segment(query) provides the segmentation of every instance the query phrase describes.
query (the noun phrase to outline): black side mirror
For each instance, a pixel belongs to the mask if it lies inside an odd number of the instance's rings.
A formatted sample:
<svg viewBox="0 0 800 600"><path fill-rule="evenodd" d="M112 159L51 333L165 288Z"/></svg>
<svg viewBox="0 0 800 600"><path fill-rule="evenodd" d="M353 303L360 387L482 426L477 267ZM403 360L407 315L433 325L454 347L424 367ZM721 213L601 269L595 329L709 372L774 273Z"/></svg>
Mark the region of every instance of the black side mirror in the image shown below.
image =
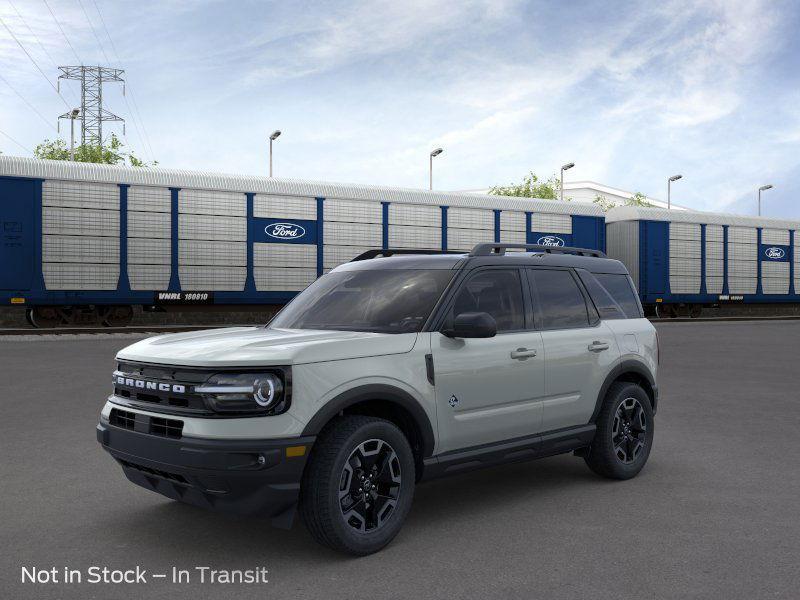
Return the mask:
<svg viewBox="0 0 800 600"><path fill-rule="evenodd" d="M458 338L487 338L494 337L497 332L497 327L495 319L486 312L466 312L460 314L455 317L452 328L444 329L441 333L447 337Z"/></svg>

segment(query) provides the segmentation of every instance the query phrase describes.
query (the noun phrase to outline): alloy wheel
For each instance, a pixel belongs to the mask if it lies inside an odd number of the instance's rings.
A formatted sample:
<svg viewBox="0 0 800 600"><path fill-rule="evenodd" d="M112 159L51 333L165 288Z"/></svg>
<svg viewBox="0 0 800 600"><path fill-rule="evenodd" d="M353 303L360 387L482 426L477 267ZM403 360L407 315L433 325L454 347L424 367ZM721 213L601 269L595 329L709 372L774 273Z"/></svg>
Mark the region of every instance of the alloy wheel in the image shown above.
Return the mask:
<svg viewBox="0 0 800 600"><path fill-rule="evenodd" d="M612 440L615 456L624 464L629 464L634 462L645 448L647 432L646 416L641 403L638 399L629 397L622 401L616 411L613 423Z"/></svg>
<svg viewBox="0 0 800 600"><path fill-rule="evenodd" d="M342 516L347 524L362 533L371 532L383 526L394 513L402 486L402 476L399 458L390 444L380 439L370 439L356 446L345 463L341 475L339 489L339 502Z"/></svg>

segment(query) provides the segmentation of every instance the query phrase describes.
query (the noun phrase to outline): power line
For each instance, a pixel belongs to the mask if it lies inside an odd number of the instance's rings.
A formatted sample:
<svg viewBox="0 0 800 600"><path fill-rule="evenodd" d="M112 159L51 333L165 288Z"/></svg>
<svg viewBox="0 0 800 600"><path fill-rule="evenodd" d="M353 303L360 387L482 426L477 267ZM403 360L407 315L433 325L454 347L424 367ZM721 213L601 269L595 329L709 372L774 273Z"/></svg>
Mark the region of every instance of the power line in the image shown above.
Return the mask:
<svg viewBox="0 0 800 600"><path fill-rule="evenodd" d="M43 0L54 21L58 27L67 44L70 48L77 60L78 64L83 65L83 62L72 45L70 41L55 14L51 8L47 0Z"/></svg>
<svg viewBox="0 0 800 600"><path fill-rule="evenodd" d="M2 130L0 130L0 134L4 136L10 140L15 144L27 152L33 154L33 151L28 148L19 142L14 138Z"/></svg>
<svg viewBox="0 0 800 600"><path fill-rule="evenodd" d="M13 85L0 73L0 79L33 111L38 115L40 119L44 122L51 128L57 132L57 128L32 104L19 92L15 89Z"/></svg>
<svg viewBox="0 0 800 600"><path fill-rule="evenodd" d="M96 32L91 20L81 0L77 0L78 3L96 40L105 59L108 66L111 63L100 39Z"/></svg>
<svg viewBox="0 0 800 600"><path fill-rule="evenodd" d="M131 100L136 111L132 110L125 94L122 95L133 121L134 127L141 142L146 146L144 150L149 153L151 162L155 160L153 151L149 136L137 104L132 87L128 80L127 86L131 94ZM118 62L121 66L122 61L113 40L96 0L91 0L94 6L107 37L111 45L111 48ZM139 123L141 126L141 132L139 129Z"/></svg>
<svg viewBox="0 0 800 600"><path fill-rule="evenodd" d="M6 30L20 47L36 68L44 78L57 94L62 101L66 105L68 109L71 109L70 105L62 96L57 88L47 76L36 61L8 26L4 20L0 16L0 24L2 24Z"/></svg>
<svg viewBox="0 0 800 600"><path fill-rule="evenodd" d="M13 0L8 0L9 4L35 40L43 52L57 71L58 67L55 61L34 31L12 1ZM74 91L71 90L74 97L75 95Z"/></svg>

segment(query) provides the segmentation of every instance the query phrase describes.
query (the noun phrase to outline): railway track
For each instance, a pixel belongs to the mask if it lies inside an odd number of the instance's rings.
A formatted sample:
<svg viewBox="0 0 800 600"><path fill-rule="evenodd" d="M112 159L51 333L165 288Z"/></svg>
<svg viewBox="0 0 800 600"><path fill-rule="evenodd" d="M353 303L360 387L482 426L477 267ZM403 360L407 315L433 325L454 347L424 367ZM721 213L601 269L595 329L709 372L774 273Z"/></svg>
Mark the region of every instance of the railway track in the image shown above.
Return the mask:
<svg viewBox="0 0 800 600"><path fill-rule="evenodd" d="M213 325L143 325L119 327L70 327L48 328L0 328L0 339L4 336L57 335L118 334L154 334L185 332L228 327L243 326L228 324L215 324ZM651 322L659 324L666 323L706 322L765 321L800 320L800 315L788 315L784 316L734 316L686 318L650 318Z"/></svg>
<svg viewBox="0 0 800 600"><path fill-rule="evenodd" d="M0 328L0 336L41 335L110 334L131 334L142 333L151 334L172 333L240 326L228 324L215 324L213 325L166 325L111 327L74 327L40 328L25 327L15 328Z"/></svg>

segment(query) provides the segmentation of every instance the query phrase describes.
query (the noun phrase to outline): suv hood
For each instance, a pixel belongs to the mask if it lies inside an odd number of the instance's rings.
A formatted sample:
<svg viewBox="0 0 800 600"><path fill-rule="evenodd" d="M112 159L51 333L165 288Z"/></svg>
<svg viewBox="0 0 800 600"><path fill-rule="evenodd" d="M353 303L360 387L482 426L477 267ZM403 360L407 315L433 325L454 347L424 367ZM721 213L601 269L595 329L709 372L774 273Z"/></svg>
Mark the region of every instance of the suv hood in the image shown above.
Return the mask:
<svg viewBox="0 0 800 600"><path fill-rule="evenodd" d="M319 330L269 329L262 327L235 327L165 335L148 338L125 348L118 353L117 359L159 364L191 366L266 366L299 364L405 353L411 351L416 340L417 333L397 334Z"/></svg>

